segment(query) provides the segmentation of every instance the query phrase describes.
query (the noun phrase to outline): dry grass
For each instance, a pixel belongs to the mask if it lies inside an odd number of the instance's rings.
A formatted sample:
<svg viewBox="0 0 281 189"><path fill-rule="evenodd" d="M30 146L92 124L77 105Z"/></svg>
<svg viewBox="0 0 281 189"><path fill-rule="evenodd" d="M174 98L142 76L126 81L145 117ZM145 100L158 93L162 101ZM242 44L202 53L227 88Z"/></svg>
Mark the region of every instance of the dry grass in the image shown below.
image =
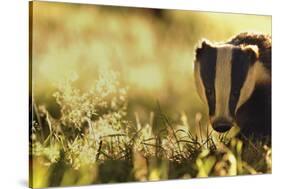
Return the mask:
<svg viewBox="0 0 281 189"><path fill-rule="evenodd" d="M118 79L115 73L110 71L103 71L92 89L83 93L72 86L73 79L66 81L63 85L59 85L54 97L59 105L61 115L59 119L53 118L43 105L38 107L33 100L34 119L32 127L31 148L33 179L31 183L32 187L38 187L76 185L98 183L141 181L187 178L215 176L228 176L248 174L271 173L271 148L265 144L248 142L244 143L240 140L235 138L229 139L227 134L219 135L212 131L208 126L201 123L202 115L198 113L196 117L196 132L192 132L187 122L187 116L183 114L178 122L173 123L162 111L158 102L156 109L150 115L150 119L146 124L140 123L137 112L134 121L126 120L126 106L127 102L126 89L118 87Z"/></svg>
<svg viewBox="0 0 281 189"><path fill-rule="evenodd" d="M138 9L134 8L39 2L35 2L33 7L32 48L31 66L32 78L31 110L33 114L30 127L31 186L36 187L78 185L97 183L123 182L219 176L267 173L271 173L271 147L263 143L255 143L251 140L230 139L233 134L219 135L211 130L207 122L207 108L199 99L195 89L193 74L194 47L203 37L215 41L225 40L242 31L255 31L271 34L271 18L266 16L227 14L189 11Z"/></svg>

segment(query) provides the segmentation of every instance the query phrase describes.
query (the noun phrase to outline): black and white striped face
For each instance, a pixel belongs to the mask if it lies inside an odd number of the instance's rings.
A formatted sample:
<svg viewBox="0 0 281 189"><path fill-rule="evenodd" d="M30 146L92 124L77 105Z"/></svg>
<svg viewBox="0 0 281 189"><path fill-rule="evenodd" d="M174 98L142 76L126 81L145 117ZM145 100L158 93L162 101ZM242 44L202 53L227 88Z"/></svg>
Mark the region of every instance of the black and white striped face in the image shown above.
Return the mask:
<svg viewBox="0 0 281 189"><path fill-rule="evenodd" d="M234 46L229 44L217 45L211 45L204 41L201 45L201 47L196 49L196 58L194 68L195 79L198 92L202 100L208 105L210 121L213 129L219 132L226 132L232 127L235 122L235 115L238 109L248 100L254 89L255 85L255 64L258 55L256 46Z"/></svg>

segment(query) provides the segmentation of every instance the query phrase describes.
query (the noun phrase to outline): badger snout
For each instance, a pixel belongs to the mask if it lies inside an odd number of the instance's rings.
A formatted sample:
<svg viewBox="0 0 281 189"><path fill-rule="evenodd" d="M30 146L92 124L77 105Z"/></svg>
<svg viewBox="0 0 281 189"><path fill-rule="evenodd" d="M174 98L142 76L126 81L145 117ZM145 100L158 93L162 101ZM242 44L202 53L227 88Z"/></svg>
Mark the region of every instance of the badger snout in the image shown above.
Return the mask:
<svg viewBox="0 0 281 189"><path fill-rule="evenodd" d="M223 133L228 131L232 128L233 124L232 121L230 121L226 119L222 118L217 118L219 119L216 119L211 123L214 130L218 132Z"/></svg>

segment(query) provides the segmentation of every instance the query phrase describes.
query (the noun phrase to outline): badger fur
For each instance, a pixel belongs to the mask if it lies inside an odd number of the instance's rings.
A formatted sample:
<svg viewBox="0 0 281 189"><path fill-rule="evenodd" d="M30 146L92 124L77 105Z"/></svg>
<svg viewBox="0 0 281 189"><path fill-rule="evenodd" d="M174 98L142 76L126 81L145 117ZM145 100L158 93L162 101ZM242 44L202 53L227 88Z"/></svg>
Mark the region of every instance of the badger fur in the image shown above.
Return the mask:
<svg viewBox="0 0 281 189"><path fill-rule="evenodd" d="M209 119L213 129L219 132L225 132L231 129L236 124L240 129L240 135L248 137L252 136L256 138L271 137L271 36L262 34L242 33L236 36L227 42L223 43L210 43L204 39L200 46L196 48L196 56L194 64L194 71L196 84L198 93L202 100L207 104L209 112Z"/></svg>

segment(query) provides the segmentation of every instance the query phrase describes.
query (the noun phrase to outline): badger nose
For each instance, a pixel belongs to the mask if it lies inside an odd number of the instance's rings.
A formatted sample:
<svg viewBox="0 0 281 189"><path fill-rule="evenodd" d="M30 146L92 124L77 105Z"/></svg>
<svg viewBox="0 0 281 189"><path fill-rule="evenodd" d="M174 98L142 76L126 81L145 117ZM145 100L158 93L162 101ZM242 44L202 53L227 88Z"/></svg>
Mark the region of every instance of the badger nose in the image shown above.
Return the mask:
<svg viewBox="0 0 281 189"><path fill-rule="evenodd" d="M215 120L212 125L214 130L221 133L225 132L231 129L232 125L232 123L226 120L220 119L216 120Z"/></svg>

